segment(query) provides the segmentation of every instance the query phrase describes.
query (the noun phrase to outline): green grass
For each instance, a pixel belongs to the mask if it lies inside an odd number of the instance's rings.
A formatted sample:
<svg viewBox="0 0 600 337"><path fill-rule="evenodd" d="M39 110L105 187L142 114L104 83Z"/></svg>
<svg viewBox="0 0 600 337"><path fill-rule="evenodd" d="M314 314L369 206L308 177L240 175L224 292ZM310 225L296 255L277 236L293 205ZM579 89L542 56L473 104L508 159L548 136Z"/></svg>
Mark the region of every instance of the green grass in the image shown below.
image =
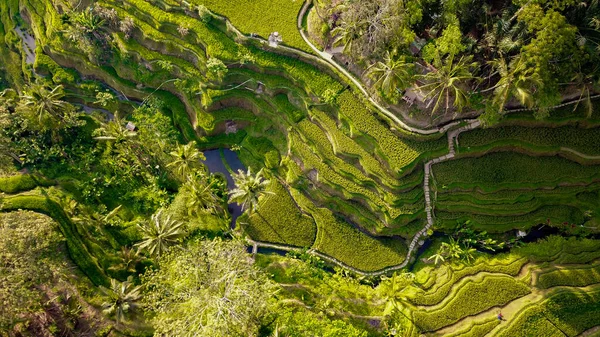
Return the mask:
<svg viewBox="0 0 600 337"><path fill-rule="evenodd" d="M54 182L39 176L27 174L21 174L8 177L0 177L0 192L11 194L13 194L33 189L38 186L50 186L54 185Z"/></svg>
<svg viewBox="0 0 600 337"><path fill-rule="evenodd" d="M301 0L242 0L234 2L230 2L219 0L191 0L196 4L203 4L209 9L221 15L228 17L233 24L241 31L246 34L256 33L267 39L272 32L278 31L283 38L284 44L306 51L311 52L310 47L305 43L297 29L297 17L304 2Z"/></svg>

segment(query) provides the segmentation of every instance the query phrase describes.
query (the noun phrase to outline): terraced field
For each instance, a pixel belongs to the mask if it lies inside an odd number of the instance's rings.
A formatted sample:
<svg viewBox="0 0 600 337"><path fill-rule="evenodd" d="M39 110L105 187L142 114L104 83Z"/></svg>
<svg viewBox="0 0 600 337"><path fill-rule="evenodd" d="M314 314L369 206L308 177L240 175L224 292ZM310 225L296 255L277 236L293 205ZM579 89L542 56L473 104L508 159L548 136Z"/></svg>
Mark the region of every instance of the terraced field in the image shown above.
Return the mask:
<svg viewBox="0 0 600 337"><path fill-rule="evenodd" d="M192 0L192 9L177 1L101 0L94 5L115 11L118 22L130 18L134 28L128 34L118 31L109 33L116 46L109 59L95 59L72 44L64 34L62 10L51 2L10 0L0 5L3 14L0 35L11 47L0 50L1 59L19 59L25 51L12 32L18 23L26 26L40 44L32 69L62 85L75 102L101 108L95 102L96 87L118 93L117 105L126 115L140 102L155 99L162 101L162 111L179 131L181 140L195 141L199 149L234 148L244 164L256 171L263 169L271 183L256 212L238 217L236 231L256 243L299 253L304 248L325 260L364 275L378 276L409 265L415 281L404 289L404 311L412 324L405 336L574 336L599 325L600 273L600 241L553 236L537 244L513 248L511 252L491 256L478 253L472 264L454 263L433 266L428 259L433 249L417 250L432 232L451 234L458 223L469 221L474 230L485 231L501 241L513 238L516 230L528 231L541 225L553 227L563 235L597 235L600 221L600 112L586 118L580 109L563 108L544 121L535 121L528 115L516 113L494 128L481 128L460 122L439 130L412 133L388 118L351 79L318 57L283 49L272 49L259 40L238 35L231 24L245 34L257 33L264 37L278 29L289 47L310 51L297 29L297 15L303 3L297 0L223 2L208 0ZM95 234L73 220L62 203L69 191L69 177L58 174L55 180L27 174L0 178L0 212L24 209L46 214L58 223L71 257L95 285L108 285L109 279L121 277L109 268L119 260L109 248L132 245L141 238L133 220ZM375 317L381 321L383 304L376 302L355 316ZM207 64L219 59L228 71L219 77ZM193 6L201 4L231 21L214 14L207 20ZM8 68L2 72L10 78L23 69ZM501 311L506 321L495 319ZM434 238L432 248L441 244Z"/></svg>

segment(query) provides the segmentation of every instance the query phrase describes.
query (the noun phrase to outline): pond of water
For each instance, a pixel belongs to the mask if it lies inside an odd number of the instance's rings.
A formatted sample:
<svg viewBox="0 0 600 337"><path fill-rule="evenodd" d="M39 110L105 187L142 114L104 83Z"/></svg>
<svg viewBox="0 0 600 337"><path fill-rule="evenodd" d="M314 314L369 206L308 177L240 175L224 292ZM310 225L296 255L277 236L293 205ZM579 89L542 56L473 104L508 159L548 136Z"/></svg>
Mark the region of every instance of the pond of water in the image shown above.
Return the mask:
<svg viewBox="0 0 600 337"><path fill-rule="evenodd" d="M206 159L204 163L210 172L223 174L227 180L227 186L229 190L233 189L235 185L228 167L234 172L240 169L245 171L245 167L239 159L236 153L228 149L217 149L204 151ZM235 226L237 218L243 213L241 207L235 203L227 205L232 218L231 226L232 230Z"/></svg>

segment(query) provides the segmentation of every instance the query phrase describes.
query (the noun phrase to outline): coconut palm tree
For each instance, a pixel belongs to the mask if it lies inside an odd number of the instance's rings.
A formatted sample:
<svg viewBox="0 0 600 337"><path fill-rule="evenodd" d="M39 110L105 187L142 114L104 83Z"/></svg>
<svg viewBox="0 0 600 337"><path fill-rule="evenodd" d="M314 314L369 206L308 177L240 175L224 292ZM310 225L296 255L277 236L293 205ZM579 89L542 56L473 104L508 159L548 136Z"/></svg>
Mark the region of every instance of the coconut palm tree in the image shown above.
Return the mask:
<svg viewBox="0 0 600 337"><path fill-rule="evenodd" d="M218 198L214 191L212 184L208 180L206 175L190 175L182 188L183 191L186 195L186 206L188 211L188 215L198 215L204 213L208 213L220 210L221 206Z"/></svg>
<svg viewBox="0 0 600 337"><path fill-rule="evenodd" d="M124 120L120 118L119 112L117 111L114 116L114 118L106 123L102 123L100 127L93 132L98 135L100 135L93 138L97 140L107 141L115 143L121 143L126 141L131 140L137 137L137 133L127 128Z"/></svg>
<svg viewBox="0 0 600 337"><path fill-rule="evenodd" d="M140 224L138 226L143 235L142 241L135 245L139 251L146 250L150 256L155 257L162 255L169 247L179 242L186 234L183 227L183 223L172 220L170 215L163 217L161 209L151 217L151 221Z"/></svg>
<svg viewBox="0 0 600 337"><path fill-rule="evenodd" d="M333 44L336 45L342 45L344 48L344 53L346 53L352 49L354 41L361 37L364 28L362 23L358 20L352 19L351 18L342 20L341 24L332 30L332 34L335 38Z"/></svg>
<svg viewBox="0 0 600 337"><path fill-rule="evenodd" d="M246 210L251 214L258 209L258 201L260 197L266 194L274 194L265 190L271 181L263 178L263 171L262 169L253 175L249 167L246 173L239 169L237 173L233 173L232 177L235 183L236 187L228 193L230 194L229 202L236 202L237 204L242 206L242 210Z"/></svg>
<svg viewBox="0 0 600 337"><path fill-rule="evenodd" d="M580 71L573 76L573 83L578 86L581 93L579 98L573 109L574 112L578 108L580 104L583 104L588 118L592 116L594 107L592 101L592 94L594 90L600 88L600 79L597 74L597 69L587 72Z"/></svg>
<svg viewBox="0 0 600 337"><path fill-rule="evenodd" d="M169 154L175 159L166 166L169 167L173 167L176 173L180 178L185 179L192 173L195 169L200 167L200 161L204 161L206 159L203 153L199 151L196 147L194 141L184 145L178 145L176 149Z"/></svg>
<svg viewBox="0 0 600 337"><path fill-rule="evenodd" d="M24 93L20 95L19 108L23 111L33 113L36 117L41 126L45 126L46 122L62 123L67 115L68 111L73 107L68 103L63 101L64 93L62 85L59 85L51 88L39 83L29 85L25 88Z"/></svg>
<svg viewBox="0 0 600 337"><path fill-rule="evenodd" d="M108 269L118 271L123 270L130 273L134 273L136 270L136 265L141 259L137 251L129 247L123 246L120 251L118 255L121 260L121 262L110 267Z"/></svg>
<svg viewBox="0 0 600 337"><path fill-rule="evenodd" d="M494 92L493 104L499 113L503 113L505 105L511 97L516 97L520 103L529 108L533 107L534 103L532 90L537 86L539 86L543 83L533 68L528 66L522 57L518 56L509 63L502 57L494 61L490 62L497 71L500 76L499 80L493 88Z"/></svg>
<svg viewBox="0 0 600 337"><path fill-rule="evenodd" d="M463 56L456 62L454 62L454 55L450 55L443 60L438 53L434 59L432 72L417 76L426 83L417 88L426 94L425 98L433 99L435 103L431 113L435 113L444 103L446 112L449 110L451 100L453 100L453 106L460 112L468 103L467 82L477 78L473 74L474 69L478 66L477 62L472 62L472 56Z"/></svg>
<svg viewBox="0 0 600 337"><path fill-rule="evenodd" d="M386 97L396 100L397 98L398 89L403 90L410 86L413 82L414 76L414 64L407 62L405 57L395 57L388 51L385 56L383 62L379 61L370 66L367 71L367 76L374 80L372 88L378 90Z"/></svg>
<svg viewBox="0 0 600 337"><path fill-rule="evenodd" d="M428 260L433 260L435 265L437 265L440 263L441 263L445 262L445 258L443 254L441 254L443 253L438 251L437 253L429 257Z"/></svg>
<svg viewBox="0 0 600 337"><path fill-rule="evenodd" d="M103 293L108 299L102 305L105 313L110 314L114 314L117 324L121 323L125 317L126 314L136 308L141 297L141 286L136 287L133 285L131 276L124 282L120 282L114 279L111 279L111 288L101 287L100 288Z"/></svg>
<svg viewBox="0 0 600 337"><path fill-rule="evenodd" d="M378 289L386 304L383 315L388 317L392 317L396 314L400 314L420 330L420 329L415 323L411 316L407 315L404 311L410 305L405 291L413 282L414 278L414 274L410 273L403 273L401 274L395 273L390 277L383 277Z"/></svg>

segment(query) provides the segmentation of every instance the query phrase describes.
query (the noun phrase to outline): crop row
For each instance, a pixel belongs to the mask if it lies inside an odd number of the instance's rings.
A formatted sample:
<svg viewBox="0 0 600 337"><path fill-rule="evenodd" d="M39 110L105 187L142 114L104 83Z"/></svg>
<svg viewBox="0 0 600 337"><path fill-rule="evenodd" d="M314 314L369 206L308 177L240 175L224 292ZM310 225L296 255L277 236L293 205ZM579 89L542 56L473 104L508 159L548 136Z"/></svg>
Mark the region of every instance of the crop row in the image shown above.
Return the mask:
<svg viewBox="0 0 600 337"><path fill-rule="evenodd" d="M302 159L306 172L314 168L317 172L319 181L326 182L343 194L345 199L351 199L355 197L362 199L366 202L376 205L374 209L379 209L383 212L387 207L382 198L370 189L364 187L334 171L331 166L324 162L320 157L316 155L314 151L306 145L306 141L301 140L300 136L295 133L291 133L287 136L291 137L292 147L293 151ZM393 214L397 216L401 214ZM389 215L394 218L392 214Z"/></svg>
<svg viewBox="0 0 600 337"><path fill-rule="evenodd" d="M577 268L573 267L568 267L550 270L540 274L538 278L537 287L544 289L559 286L565 286L582 287L598 283L600 283L600 265L593 265L591 266Z"/></svg>
<svg viewBox="0 0 600 337"><path fill-rule="evenodd" d="M443 301L448 295L453 287L459 282L467 277L471 277L483 272L502 274L516 276L527 261L527 259L511 254L492 258L487 257L477 261L472 265L466 266L462 264L450 265L444 268L438 269L431 273L434 277L435 283L426 291L422 290L422 287L414 287L412 294L408 300L415 305L423 305L428 306L435 305Z"/></svg>
<svg viewBox="0 0 600 337"><path fill-rule="evenodd" d="M600 291L596 290L587 292L582 290L575 290L561 291L552 295L541 303L531 305L525 309L505 328L497 335L502 337L549 336L574 336L578 335L582 332L599 324L600 310L598 303L600 300Z"/></svg>
<svg viewBox="0 0 600 337"><path fill-rule="evenodd" d="M406 247L402 241L396 239L376 238L359 231L346 221L336 216L328 209L318 207L303 193L295 189L290 189L292 196L301 208L308 212L315 219L317 226L317 236L313 248L350 266L365 271L373 271L382 269L386 267L399 264L404 261L406 253Z"/></svg>
<svg viewBox="0 0 600 337"><path fill-rule="evenodd" d="M313 219L309 216L302 213L288 192L280 183L273 179L268 190L274 194L265 196L261 202L260 207L256 213L249 217L248 223L243 225L244 230L255 240L276 243L281 243L301 247L310 247L314 242L316 234L317 228Z"/></svg>
<svg viewBox="0 0 600 337"><path fill-rule="evenodd" d="M516 126L504 126L500 127L483 129L477 129L461 134L459 138L459 143L462 148L473 148L487 147L494 145L503 145L507 142L521 142L532 145L543 151L556 151L563 147L567 147L588 155L600 155L600 128L581 128L573 126L568 126L553 128Z"/></svg>
<svg viewBox="0 0 600 337"><path fill-rule="evenodd" d="M500 321L494 317L492 319L484 320L486 321L476 322L470 325L465 329L460 330L447 335L446 337L484 337L498 325L500 324Z"/></svg>
<svg viewBox="0 0 600 337"><path fill-rule="evenodd" d="M219 0L195 0L194 3L201 3L214 12L222 15L228 17L235 26L246 34L255 33L260 35L266 39L273 32L278 31L283 39L284 44L310 52L311 50L302 38L297 28L296 19L303 4L303 1L275 0L244 0L233 2L227 2Z"/></svg>
<svg viewBox="0 0 600 337"><path fill-rule="evenodd" d="M558 225L567 222L570 224L581 224L585 221L583 211L577 208L565 205L546 205L532 212L521 215L506 215L502 216L498 215L487 215L468 213L437 211L435 216L439 221L442 228L450 229L454 229L457 222L463 222L470 220L474 228L496 233L505 232L514 229L526 230L536 225L550 222L551 224Z"/></svg>
<svg viewBox="0 0 600 337"><path fill-rule="evenodd" d="M350 92L345 90L338 98L339 107L340 113L346 116L357 130L366 135L373 138L389 163L394 171L399 171L417 159L422 152L422 148L417 148L414 144L410 144L399 138L376 118L371 111Z"/></svg>
<svg viewBox="0 0 600 337"><path fill-rule="evenodd" d="M384 169L385 166L381 163L370 153L364 148L360 146L351 138L341 131L336 122L325 113L319 110L314 109L311 110L311 114L325 129L329 135L334 147L334 150L337 154L338 152L358 157L361 165L365 171L381 179L386 185L391 186L396 184L395 174Z"/></svg>
<svg viewBox="0 0 600 337"><path fill-rule="evenodd" d="M452 189L456 187L469 188L478 187L485 191L497 190L503 188L534 188L541 185L548 186L555 186L559 183L574 183L589 182L593 179L600 177L600 171L597 166L589 165L581 165L563 158L555 156L549 157L534 157L512 152L495 152L476 158L463 158L438 164L433 167L433 173L439 187Z"/></svg>
<svg viewBox="0 0 600 337"><path fill-rule="evenodd" d="M504 203L514 203L528 201L541 196L567 195L576 196L582 196L589 193L595 194L600 187L600 183L595 183L585 186L578 185L568 186L558 186L554 188L543 188L531 190L513 189L507 189L495 191L491 193L484 193L476 189L467 191L457 190L450 191L444 190L438 190L437 199L438 202L451 200L456 201L467 201L478 205L482 205Z"/></svg>
<svg viewBox="0 0 600 337"><path fill-rule="evenodd" d="M479 313L495 306L503 305L510 302L515 299L529 294L530 290L528 286L512 277L506 276L484 276L478 281L470 279L454 294L445 302L437 308L428 310L419 310L414 312L414 319L418 326L424 331L433 331L452 324L465 317Z"/></svg>
<svg viewBox="0 0 600 337"><path fill-rule="evenodd" d="M557 264L581 264L588 263L600 257L600 240L584 239L573 237L566 238L561 236L550 236L534 244L530 244L513 249L514 253L523 256L527 256L530 261L539 263L552 261Z"/></svg>

